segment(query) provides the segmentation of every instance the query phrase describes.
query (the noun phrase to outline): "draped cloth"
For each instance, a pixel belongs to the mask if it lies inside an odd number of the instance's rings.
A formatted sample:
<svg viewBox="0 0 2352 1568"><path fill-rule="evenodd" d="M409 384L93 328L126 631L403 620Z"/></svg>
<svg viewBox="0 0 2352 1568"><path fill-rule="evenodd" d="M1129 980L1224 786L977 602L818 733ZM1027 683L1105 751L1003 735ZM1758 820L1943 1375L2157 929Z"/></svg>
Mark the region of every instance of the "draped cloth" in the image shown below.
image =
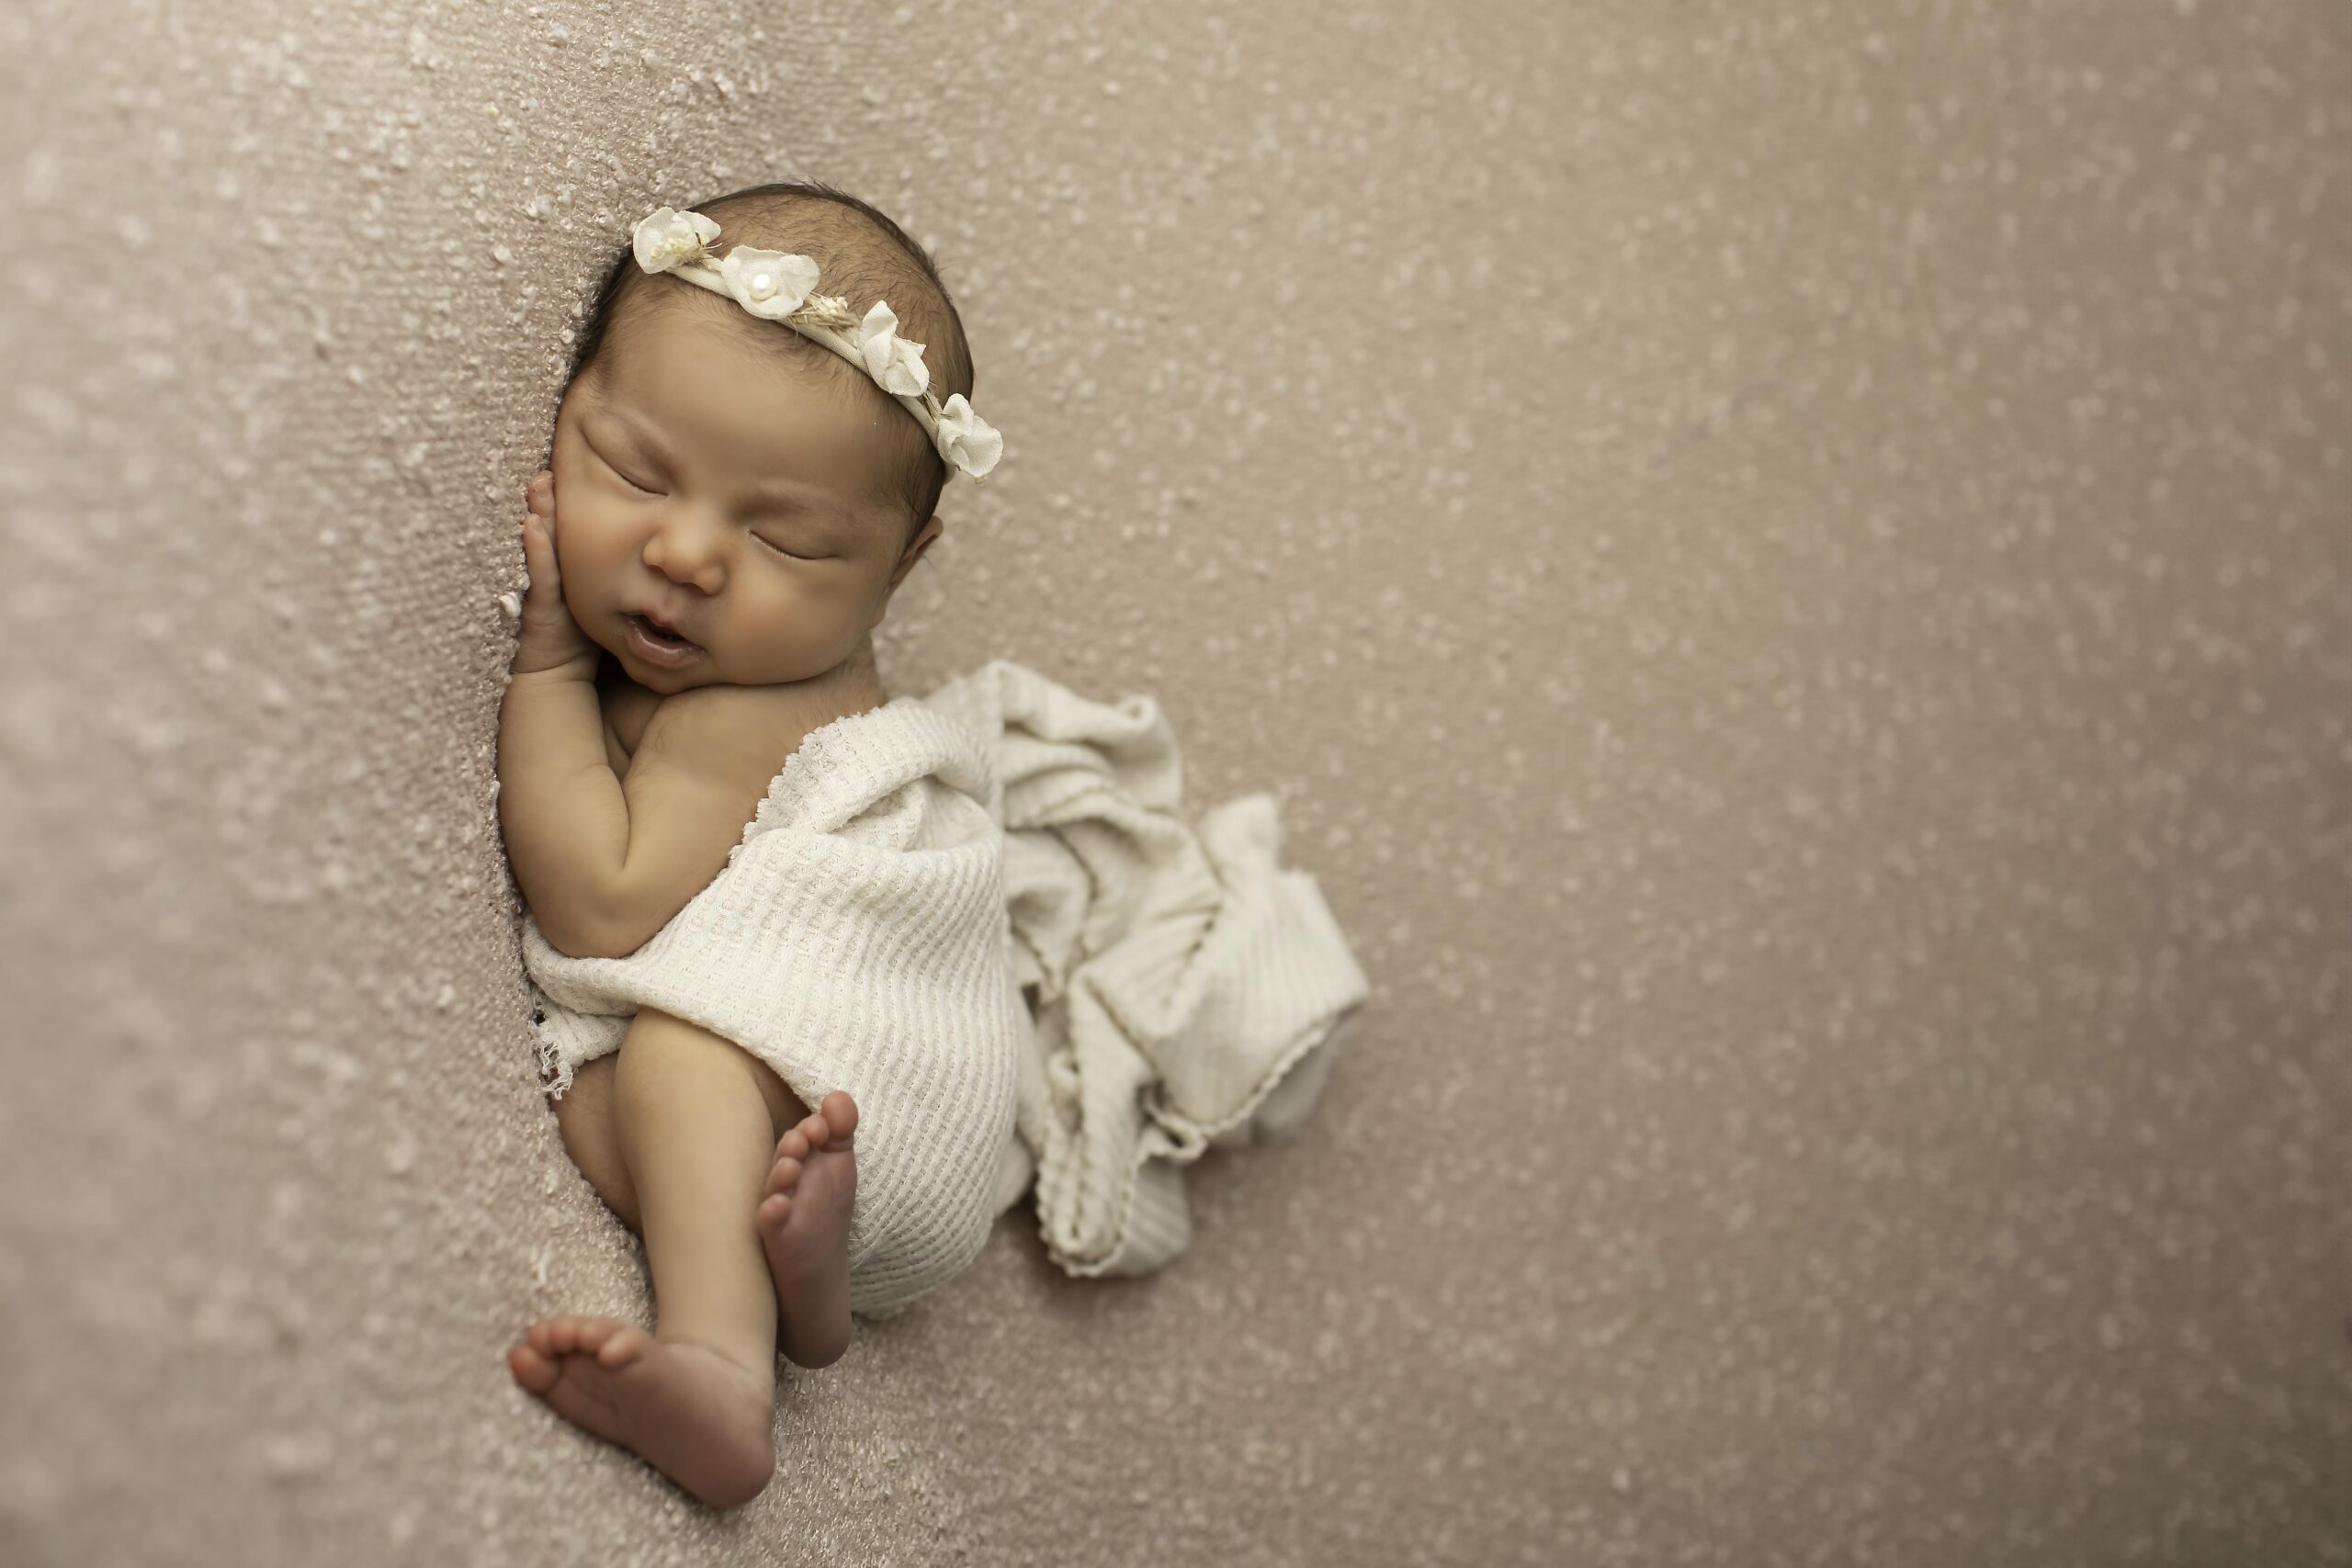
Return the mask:
<svg viewBox="0 0 2352 1568"><path fill-rule="evenodd" d="M1368 987L1311 876L1280 868L1277 807L1261 793L1226 803L1189 829L1180 818L1182 765L1170 728L1150 697L1094 703L1022 666L997 660L922 698L907 696L814 729L778 773L724 868L658 933L625 958L574 958L555 951L526 910L521 927L540 1061L560 1095L579 1064L618 1049L639 1008L651 1005L732 1041L767 1063L806 1104L843 1089L859 1103L858 1179L849 1238L853 1310L887 1317L959 1272L982 1247L993 1219L1032 1190L1048 1254L1070 1275L1138 1274L1163 1266L1191 1237L1180 1170L1208 1150L1290 1135L1318 1097L1340 1035Z"/></svg>
<svg viewBox="0 0 2352 1568"><path fill-rule="evenodd" d="M1279 865L1279 808L1269 794L1244 795L1204 814L1195 830L1182 819L1182 762L1170 728L1150 696L1096 703L1021 665L998 660L931 693L926 704L956 719L987 749L998 785L989 809L1004 829L1011 964L1035 1013L1033 1049L1023 1057L1013 1139L995 1192L1001 1209L1032 1188L1047 1251L1071 1275L1134 1275L1161 1267L1188 1245L1191 1229L1181 1171L1208 1150L1291 1136L1316 1101L1368 984L1311 875Z"/></svg>

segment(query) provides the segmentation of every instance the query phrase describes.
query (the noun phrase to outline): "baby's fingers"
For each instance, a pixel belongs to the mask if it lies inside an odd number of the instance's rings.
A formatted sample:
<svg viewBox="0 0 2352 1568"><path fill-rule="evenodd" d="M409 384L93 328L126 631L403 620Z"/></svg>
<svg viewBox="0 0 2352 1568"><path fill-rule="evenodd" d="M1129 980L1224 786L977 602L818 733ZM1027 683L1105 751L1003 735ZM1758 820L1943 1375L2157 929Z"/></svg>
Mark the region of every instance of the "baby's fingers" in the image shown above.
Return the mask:
<svg viewBox="0 0 2352 1568"><path fill-rule="evenodd" d="M553 544L551 520L527 513L524 522L524 539L526 558L527 592L534 599L560 590L560 570Z"/></svg>
<svg viewBox="0 0 2352 1568"><path fill-rule="evenodd" d="M552 517L554 512L552 473L547 470L540 470L526 484L526 505L532 513L544 517Z"/></svg>

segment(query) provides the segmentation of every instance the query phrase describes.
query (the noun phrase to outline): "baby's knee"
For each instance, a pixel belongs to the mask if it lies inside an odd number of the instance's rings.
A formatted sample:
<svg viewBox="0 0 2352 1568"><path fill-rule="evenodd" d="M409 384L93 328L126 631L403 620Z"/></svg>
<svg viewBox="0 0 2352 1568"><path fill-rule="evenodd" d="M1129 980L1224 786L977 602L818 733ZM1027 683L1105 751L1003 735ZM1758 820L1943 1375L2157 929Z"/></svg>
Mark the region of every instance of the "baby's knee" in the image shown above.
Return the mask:
<svg viewBox="0 0 2352 1568"><path fill-rule="evenodd" d="M704 1115L714 1102L734 1103L744 1089L756 1089L776 1137L808 1115L810 1111L766 1063L731 1041L685 1021L647 1007L634 1017L618 1052L612 1084L616 1111L624 1121L658 1120L679 1114Z"/></svg>

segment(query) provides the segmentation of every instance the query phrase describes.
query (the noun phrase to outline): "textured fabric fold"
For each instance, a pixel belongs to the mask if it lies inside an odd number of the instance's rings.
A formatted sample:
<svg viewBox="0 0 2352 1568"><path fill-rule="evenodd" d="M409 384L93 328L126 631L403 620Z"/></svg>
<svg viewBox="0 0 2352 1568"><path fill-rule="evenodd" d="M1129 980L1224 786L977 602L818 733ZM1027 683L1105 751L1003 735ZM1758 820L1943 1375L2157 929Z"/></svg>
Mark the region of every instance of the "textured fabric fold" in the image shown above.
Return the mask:
<svg viewBox="0 0 2352 1568"><path fill-rule="evenodd" d="M1015 1129L994 1193L1001 1211L1033 1188L1048 1254L1073 1276L1138 1274L1161 1267L1186 1247L1191 1229L1180 1169L1207 1150L1289 1136L1317 1100L1340 1040L1369 987L1311 875L1280 867L1278 806L1269 795L1242 795L1205 814L1196 832L1181 819L1182 766L1170 728L1149 696L1095 703L1020 665L997 660L933 691L923 701L967 728L987 754L995 787L987 803L1004 831L1008 959L1018 985L1034 994L1034 1055L1020 1066Z"/></svg>

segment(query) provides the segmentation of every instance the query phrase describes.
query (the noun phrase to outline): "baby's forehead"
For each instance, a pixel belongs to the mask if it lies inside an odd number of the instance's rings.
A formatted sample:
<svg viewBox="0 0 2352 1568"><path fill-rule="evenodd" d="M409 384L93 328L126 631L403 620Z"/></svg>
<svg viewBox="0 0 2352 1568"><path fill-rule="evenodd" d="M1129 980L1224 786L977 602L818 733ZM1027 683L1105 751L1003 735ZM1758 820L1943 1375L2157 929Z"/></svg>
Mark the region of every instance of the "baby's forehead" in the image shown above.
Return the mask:
<svg viewBox="0 0 2352 1568"><path fill-rule="evenodd" d="M754 317L731 302L697 291L637 310L613 338L623 361L654 359L669 364L692 363L699 369L761 380L784 379L827 387L845 386L842 377L863 379L863 370L788 325Z"/></svg>
<svg viewBox="0 0 2352 1568"><path fill-rule="evenodd" d="M788 328L741 315L733 321L691 317L674 310L648 317L625 334L616 334L606 354L603 387L605 399L655 409L726 403L783 407L813 412L849 408L864 378L860 370Z"/></svg>

